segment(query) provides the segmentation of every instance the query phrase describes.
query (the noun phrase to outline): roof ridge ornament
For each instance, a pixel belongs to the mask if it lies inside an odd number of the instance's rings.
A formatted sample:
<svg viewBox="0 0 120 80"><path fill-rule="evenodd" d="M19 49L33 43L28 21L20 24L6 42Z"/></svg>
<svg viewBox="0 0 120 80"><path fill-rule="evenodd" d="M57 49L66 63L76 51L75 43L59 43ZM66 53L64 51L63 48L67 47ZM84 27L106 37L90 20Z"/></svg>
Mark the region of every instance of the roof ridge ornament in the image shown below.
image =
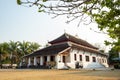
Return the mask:
<svg viewBox="0 0 120 80"><path fill-rule="evenodd" d="M65 35L66 31L64 28L64 33Z"/></svg>
<svg viewBox="0 0 120 80"><path fill-rule="evenodd" d="M67 42L69 46L72 46L71 42Z"/></svg>
<svg viewBox="0 0 120 80"><path fill-rule="evenodd" d="M67 38L68 40L70 35L67 33L65 33L66 38Z"/></svg>
<svg viewBox="0 0 120 80"><path fill-rule="evenodd" d="M75 34L75 38L79 38L78 34Z"/></svg>

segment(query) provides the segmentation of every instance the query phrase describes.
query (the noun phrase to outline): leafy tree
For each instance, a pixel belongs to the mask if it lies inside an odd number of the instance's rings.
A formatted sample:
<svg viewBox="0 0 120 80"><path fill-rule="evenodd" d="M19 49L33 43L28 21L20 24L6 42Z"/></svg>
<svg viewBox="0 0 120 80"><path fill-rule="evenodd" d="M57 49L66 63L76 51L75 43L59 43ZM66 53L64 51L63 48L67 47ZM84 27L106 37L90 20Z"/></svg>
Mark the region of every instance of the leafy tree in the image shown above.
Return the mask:
<svg viewBox="0 0 120 80"><path fill-rule="evenodd" d="M31 53L38 49L40 46L39 44L35 42L32 42L30 43Z"/></svg>
<svg viewBox="0 0 120 80"><path fill-rule="evenodd" d="M37 43L33 42L24 42L26 41L21 42L17 41L18 42L11 41L9 42L0 43L0 66L2 69L2 64L7 63L11 64L12 67L12 64L18 64L20 61L21 57L22 57L28 54L33 52L39 48L41 46Z"/></svg>
<svg viewBox="0 0 120 80"><path fill-rule="evenodd" d="M21 58L26 55L32 53L37 50L40 46L39 44L34 42L30 42L26 41L26 43L24 40L23 42L19 42L19 52L20 50L19 54L20 52L19 57L19 61L17 62L20 62Z"/></svg>
<svg viewBox="0 0 120 80"><path fill-rule="evenodd" d="M78 19L81 21L78 24L82 21L84 21L84 19L91 19L88 21L92 22L90 21L94 21L98 24L98 28L102 31L106 31L104 32L107 33L110 37L111 39L112 37L113 41L105 41L106 46L107 45L111 45L114 46L118 49L120 50L120 0L17 0L17 3L20 5L28 5L29 7L36 6L38 7L38 11L41 12L49 13L50 14L54 14L55 16L55 17L63 15L66 15L68 19L68 23L76 19ZM85 18L88 17L90 18Z"/></svg>
<svg viewBox="0 0 120 80"><path fill-rule="evenodd" d="M23 56L30 53L29 46L30 46L30 42L28 42L22 41L24 42L19 42L19 46L21 47L19 47L21 54L21 56Z"/></svg>
<svg viewBox="0 0 120 80"><path fill-rule="evenodd" d="M9 57L8 50L8 43L4 42L5 43L0 43L0 67L2 67L2 63L4 63L4 60Z"/></svg>
<svg viewBox="0 0 120 80"><path fill-rule="evenodd" d="M19 47L21 54L21 56L24 56L28 54L33 52L39 48L41 46L37 43L33 42L28 42L22 41L24 42L19 42Z"/></svg>
<svg viewBox="0 0 120 80"><path fill-rule="evenodd" d="M17 63L19 60L19 50L18 45L19 47L18 42L10 41L9 44L9 51L10 55L11 65L12 67L12 64Z"/></svg>
<svg viewBox="0 0 120 80"><path fill-rule="evenodd" d="M114 63L113 58L118 58L119 56L118 52L119 54L119 50L114 47L109 51L109 62L110 64Z"/></svg>

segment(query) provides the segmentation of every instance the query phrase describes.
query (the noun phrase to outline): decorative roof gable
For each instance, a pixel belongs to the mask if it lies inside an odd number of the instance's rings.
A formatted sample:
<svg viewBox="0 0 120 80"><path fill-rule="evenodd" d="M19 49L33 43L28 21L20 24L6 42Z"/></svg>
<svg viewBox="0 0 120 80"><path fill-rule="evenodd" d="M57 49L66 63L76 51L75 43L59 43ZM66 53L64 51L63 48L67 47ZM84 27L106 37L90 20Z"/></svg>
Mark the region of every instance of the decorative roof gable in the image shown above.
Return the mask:
<svg viewBox="0 0 120 80"><path fill-rule="evenodd" d="M95 53L98 53L102 55L106 55L104 54L103 54L100 52L99 52L98 48L95 47L86 41L83 40L73 36L69 34L66 33L62 35L56 39L48 43L53 44L45 48L38 50L31 54L29 54L23 57L27 57L41 55L54 55L58 54L67 50L70 50L72 48L77 48L81 50Z"/></svg>

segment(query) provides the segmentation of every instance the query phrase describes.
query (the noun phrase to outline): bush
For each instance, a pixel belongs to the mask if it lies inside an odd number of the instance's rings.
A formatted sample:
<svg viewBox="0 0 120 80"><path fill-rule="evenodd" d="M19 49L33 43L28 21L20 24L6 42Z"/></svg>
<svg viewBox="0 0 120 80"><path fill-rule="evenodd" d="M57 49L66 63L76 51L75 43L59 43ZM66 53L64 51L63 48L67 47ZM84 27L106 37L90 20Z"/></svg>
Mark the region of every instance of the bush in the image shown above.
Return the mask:
<svg viewBox="0 0 120 80"><path fill-rule="evenodd" d="M115 70L116 69L120 69L120 64L118 63L114 65Z"/></svg>
<svg viewBox="0 0 120 80"><path fill-rule="evenodd" d="M50 68L54 68L56 66L56 62L54 61L49 61L51 62L47 62L47 66Z"/></svg>

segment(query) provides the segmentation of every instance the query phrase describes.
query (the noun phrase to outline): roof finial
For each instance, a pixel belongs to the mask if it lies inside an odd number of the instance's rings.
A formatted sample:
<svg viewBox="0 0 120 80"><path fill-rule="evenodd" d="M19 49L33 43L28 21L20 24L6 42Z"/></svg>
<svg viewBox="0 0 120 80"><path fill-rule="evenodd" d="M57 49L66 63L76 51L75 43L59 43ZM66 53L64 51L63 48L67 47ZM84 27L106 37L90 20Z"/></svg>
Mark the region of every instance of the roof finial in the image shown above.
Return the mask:
<svg viewBox="0 0 120 80"><path fill-rule="evenodd" d="M76 34L75 37L78 38L79 38L78 34Z"/></svg>
<svg viewBox="0 0 120 80"><path fill-rule="evenodd" d="M66 30L64 28L64 33L66 33Z"/></svg>

